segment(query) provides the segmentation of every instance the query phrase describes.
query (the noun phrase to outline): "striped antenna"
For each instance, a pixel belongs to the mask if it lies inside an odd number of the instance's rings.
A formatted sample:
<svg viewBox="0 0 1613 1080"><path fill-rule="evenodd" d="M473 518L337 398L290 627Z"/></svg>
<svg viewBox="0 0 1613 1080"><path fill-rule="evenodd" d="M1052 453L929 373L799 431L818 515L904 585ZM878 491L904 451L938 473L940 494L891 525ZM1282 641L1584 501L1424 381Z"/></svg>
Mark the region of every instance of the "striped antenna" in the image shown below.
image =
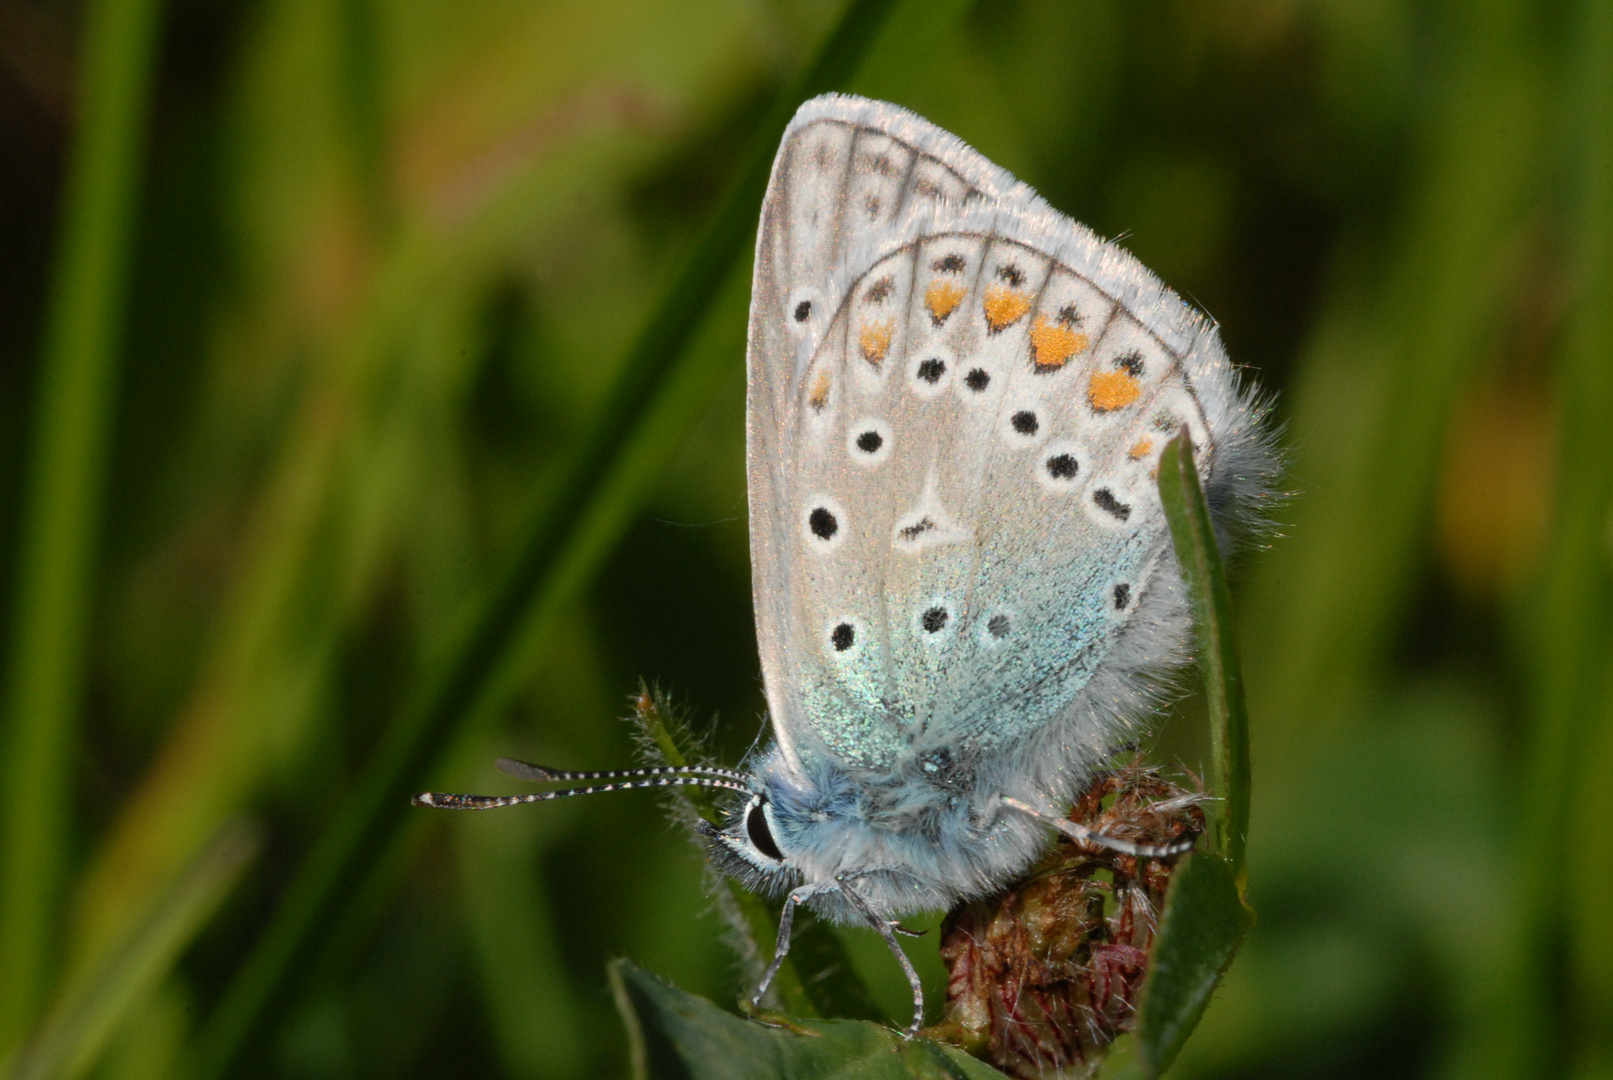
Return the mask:
<svg viewBox="0 0 1613 1080"><path fill-rule="evenodd" d="M726 789L748 794L752 793L750 786L719 777L692 776L682 774L552 791L508 796L486 796L431 792L417 794L412 798L413 805L437 808L467 810L490 809L545 801L581 795L592 795L611 791L674 786L691 786Z"/></svg>
<svg viewBox="0 0 1613 1080"><path fill-rule="evenodd" d="M537 783L676 776L710 776L729 779L742 784L749 779L746 774L732 769L699 765L650 767L626 770L578 771L562 770L509 758L500 758L495 762L498 769L513 777Z"/></svg>

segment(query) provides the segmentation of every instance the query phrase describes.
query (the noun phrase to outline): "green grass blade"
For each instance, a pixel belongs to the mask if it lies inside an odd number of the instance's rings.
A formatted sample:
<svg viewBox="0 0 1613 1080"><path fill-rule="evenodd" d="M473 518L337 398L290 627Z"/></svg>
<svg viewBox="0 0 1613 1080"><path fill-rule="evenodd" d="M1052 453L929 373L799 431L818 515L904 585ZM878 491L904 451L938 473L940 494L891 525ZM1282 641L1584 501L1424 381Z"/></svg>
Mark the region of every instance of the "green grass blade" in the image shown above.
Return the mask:
<svg viewBox="0 0 1613 1080"><path fill-rule="evenodd" d="M1319 313L1284 399L1294 451L1290 467L1305 495L1283 513L1294 542L1275 545L1250 576L1245 605L1261 617L1247 626L1254 699L1271 742L1262 758L1300 749L1341 723L1374 687L1410 606L1427 556L1423 532L1436 483L1448 415L1495 355L1495 315L1509 302L1508 278L1496 269L1510 264L1546 161L1540 136L1552 126L1544 110L1538 6L1515 0L1441 4L1440 63L1431 67L1421 119L1409 129L1404 204L1368 260L1340 259L1344 275Z"/></svg>
<svg viewBox="0 0 1613 1080"><path fill-rule="evenodd" d="M1604 758L1613 742L1599 735L1608 722L1607 667L1613 640L1613 583L1608 554L1609 523L1613 508L1613 446L1605 432L1613 405L1613 107L1613 7L1589 0L1580 6L1578 114L1573 125L1576 179L1577 293L1558 362L1559 447L1556 518L1542 578L1527 595L1528 641L1533 642L1534 700L1519 852L1524 853L1525 955L1531 971L1514 1018L1524 1021L1516 1043L1535 1052L1519 1054L1512 1075L1531 1073L1544 1061L1567 1067L1574 1051L1547 1045L1567 1027L1552 1013L1562 999L1560 950L1566 947L1586 998L1580 1036L1603 1056L1613 1052L1605 1021L1613 1017L1609 969L1597 970L1613 958L1605 931L1607 895L1593 879L1588 890L1563 886L1560 867L1564 842L1588 821L1583 800L1595 799L1613 768ZM1593 828L1572 842L1577 872L1597 865L1605 878L1613 864L1613 847ZM1578 928L1564 925L1578 913Z"/></svg>
<svg viewBox="0 0 1613 1080"><path fill-rule="evenodd" d="M223 828L192 864L158 897L150 913L139 922L121 945L108 951L104 963L65 991L4 1074L6 1080L72 1080L88 1072L118 1028L166 976L183 950L212 916L260 845L255 830L237 822Z"/></svg>
<svg viewBox="0 0 1613 1080"><path fill-rule="evenodd" d="M11 614L6 693L1 716L7 809L0 822L0 1008L0 1050L13 1044L35 1015L48 984L54 956L72 802L72 753L84 680L94 572L132 242L161 5L158 0L101 0L86 5L79 122L74 141L44 337L21 526L15 608Z"/></svg>
<svg viewBox="0 0 1613 1080"><path fill-rule="evenodd" d="M542 605L560 577L576 581L574 546L597 524L600 504L611 504L620 520L622 507L635 493L622 474L643 472L642 447L622 432L634 432L658 411L661 396L679 392L679 358L722 286L751 232L777 142L789 117L802 99L842 83L856 67L894 0L853 0L815 57L776 102L757 132L743 164L636 339L614 389L572 463L558 496L546 506L517 561L447 667L389 731L349 797L300 869L284 899L207 1022L191 1067L199 1078L225 1075L285 992L296 967L344 894L367 875L375 853L389 849L388 839L410 811L408 795L422 786L467 717L475 712L526 630L534 607ZM598 552L612 537L586 535L590 550Z"/></svg>
<svg viewBox="0 0 1613 1080"><path fill-rule="evenodd" d="M1191 442L1185 430L1162 451L1158 482L1178 561L1194 614L1199 660L1203 676L1213 742L1214 794L1222 800L1218 823L1218 850L1230 861L1241 895L1243 891L1250 804L1251 775L1248 714L1233 627L1230 595L1215 539L1214 530L1193 459Z"/></svg>

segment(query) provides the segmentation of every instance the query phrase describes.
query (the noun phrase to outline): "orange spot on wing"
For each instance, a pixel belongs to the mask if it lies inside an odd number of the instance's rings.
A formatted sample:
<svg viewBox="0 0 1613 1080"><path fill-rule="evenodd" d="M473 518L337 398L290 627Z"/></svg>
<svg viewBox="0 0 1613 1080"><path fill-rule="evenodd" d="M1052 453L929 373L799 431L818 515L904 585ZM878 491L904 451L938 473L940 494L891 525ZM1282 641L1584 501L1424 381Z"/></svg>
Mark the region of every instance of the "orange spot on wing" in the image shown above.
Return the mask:
<svg viewBox="0 0 1613 1080"><path fill-rule="evenodd" d="M1144 438L1133 446L1129 451L1129 457L1133 460L1139 460L1146 456L1152 449L1154 444L1152 438Z"/></svg>
<svg viewBox="0 0 1613 1080"><path fill-rule="evenodd" d="M1089 401L1094 410L1101 412L1113 411L1130 405L1137 400L1141 393L1141 385L1129 372L1122 368L1112 371L1095 373L1091 379L1089 389Z"/></svg>
<svg viewBox="0 0 1613 1080"><path fill-rule="evenodd" d="M894 328L894 320L886 320L881 322L865 322L861 325L859 333L859 346L865 358L877 367L888 353Z"/></svg>
<svg viewBox="0 0 1613 1080"><path fill-rule="evenodd" d="M1030 296L1025 292L1000 285L992 285L987 288L983 301L983 309L991 332L998 332L1025 315L1030 306Z"/></svg>
<svg viewBox="0 0 1613 1080"><path fill-rule="evenodd" d="M1036 369L1043 372L1055 370L1065 365L1071 357L1085 350L1089 342L1089 336L1052 323L1039 316L1035 321L1030 332L1031 356Z"/></svg>
<svg viewBox="0 0 1613 1080"><path fill-rule="evenodd" d="M937 279L929 285L925 293L925 303L934 322L938 324L945 320L959 304L965 295L965 287L956 283Z"/></svg>
<svg viewBox="0 0 1613 1080"><path fill-rule="evenodd" d="M820 371L815 380L808 401L813 409L820 410L827 404L830 387L830 379L827 371Z"/></svg>

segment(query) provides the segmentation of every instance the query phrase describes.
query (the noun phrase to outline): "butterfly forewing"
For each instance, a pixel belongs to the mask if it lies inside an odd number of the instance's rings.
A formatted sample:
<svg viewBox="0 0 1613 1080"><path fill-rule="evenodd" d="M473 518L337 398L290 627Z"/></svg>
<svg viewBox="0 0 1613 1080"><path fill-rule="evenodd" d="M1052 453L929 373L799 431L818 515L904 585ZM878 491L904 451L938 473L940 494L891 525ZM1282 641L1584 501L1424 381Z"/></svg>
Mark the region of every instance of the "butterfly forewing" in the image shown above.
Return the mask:
<svg viewBox="0 0 1613 1080"><path fill-rule="evenodd" d="M1177 352L1127 308L1137 283L1094 274L1110 252L1068 220L1034 208L1005 174L935 129L903 120L882 131L869 125L822 119L801 125L780 156L762 225L752 321L750 449L755 584L762 654L776 733L791 759L819 745L853 766L888 768L903 754L1022 738L1068 712L1133 615L1167 544L1153 479L1160 447L1183 424L1207 447L1207 425ZM1073 732L1099 752L1112 731Z"/></svg>

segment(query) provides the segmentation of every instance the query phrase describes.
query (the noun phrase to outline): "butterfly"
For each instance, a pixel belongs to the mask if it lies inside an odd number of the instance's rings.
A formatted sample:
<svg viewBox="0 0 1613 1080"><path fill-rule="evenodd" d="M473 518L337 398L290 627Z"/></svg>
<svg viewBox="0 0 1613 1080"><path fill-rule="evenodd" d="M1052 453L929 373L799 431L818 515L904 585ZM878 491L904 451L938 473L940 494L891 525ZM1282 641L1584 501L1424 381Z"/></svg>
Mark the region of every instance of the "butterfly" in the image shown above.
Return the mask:
<svg viewBox="0 0 1613 1080"><path fill-rule="evenodd" d="M896 105L831 93L804 103L788 127L773 167L759 222L748 338L747 455L754 602L772 740L740 769L699 766L578 773L505 760L500 767L531 781L605 783L509 797L420 794L420 805L479 809L631 787L698 785L742 794L726 828L702 824L712 862L753 889L784 897L777 949L755 997L759 1001L788 951L794 908L878 930L902 965L915 994L911 1035L923 1022L923 989L895 937L903 914L937 910L996 891L1032 865L1057 827L1135 854L1170 855L1090 833L1063 817L1074 797L1160 702L1161 678L1185 662L1191 622L1155 481L1164 444L1185 428L1219 533L1259 514L1276 468L1265 403L1229 361L1214 324L1170 291L1131 255L1076 223L955 137Z"/></svg>

